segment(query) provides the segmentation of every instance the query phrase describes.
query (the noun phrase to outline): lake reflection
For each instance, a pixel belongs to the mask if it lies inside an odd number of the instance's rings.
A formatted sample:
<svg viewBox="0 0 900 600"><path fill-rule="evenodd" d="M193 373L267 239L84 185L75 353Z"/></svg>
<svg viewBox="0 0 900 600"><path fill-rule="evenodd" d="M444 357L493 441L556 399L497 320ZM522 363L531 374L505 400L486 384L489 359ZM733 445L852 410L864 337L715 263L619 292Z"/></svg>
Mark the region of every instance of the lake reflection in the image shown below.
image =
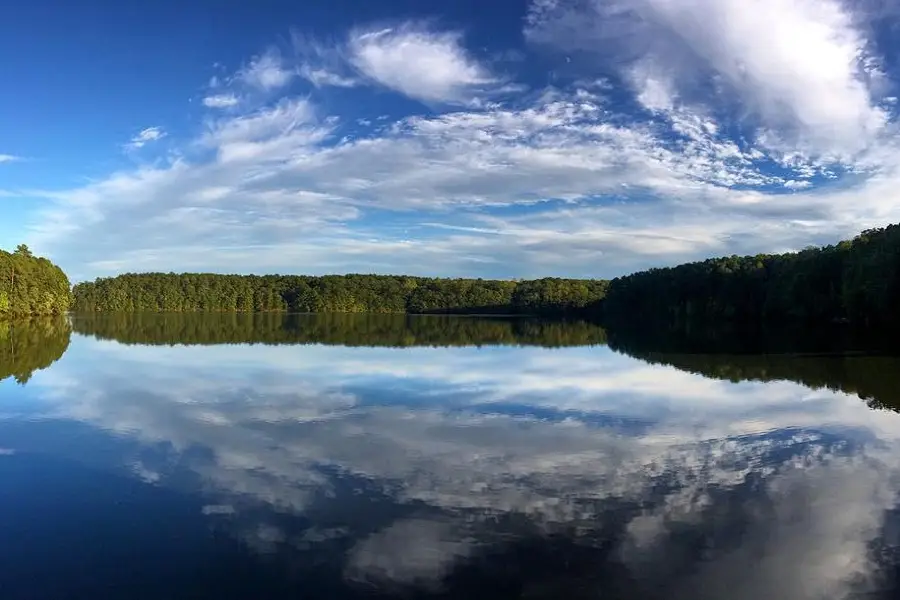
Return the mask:
<svg viewBox="0 0 900 600"><path fill-rule="evenodd" d="M0 384L0 528L8 542L0 547L0 587L4 598L349 598L377 596L487 598L843 598L874 592L893 597L900 459L900 416L889 410L873 410L853 392L863 386L871 404L891 405L897 361L887 357L769 357L657 354L644 361L607 348L603 331L592 325L433 317L125 316L73 320L74 333L36 323L16 325L16 341L46 336L47 344L31 344L35 371L24 387L11 378ZM15 366L0 371L25 381L20 341ZM54 364L46 355L51 346L66 354Z"/></svg>

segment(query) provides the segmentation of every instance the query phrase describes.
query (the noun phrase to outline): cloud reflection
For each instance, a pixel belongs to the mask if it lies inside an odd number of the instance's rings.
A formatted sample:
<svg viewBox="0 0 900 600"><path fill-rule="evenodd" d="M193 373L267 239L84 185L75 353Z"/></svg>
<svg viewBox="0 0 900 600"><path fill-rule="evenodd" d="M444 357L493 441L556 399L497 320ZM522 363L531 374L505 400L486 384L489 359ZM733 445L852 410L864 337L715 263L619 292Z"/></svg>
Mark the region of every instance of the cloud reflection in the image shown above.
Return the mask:
<svg viewBox="0 0 900 600"><path fill-rule="evenodd" d="M665 588L669 597L838 598L876 583L880 563L872 548L883 539L886 519L898 492L898 415L870 410L857 397L785 382L736 384L706 379L664 366L652 366L601 348L475 348L405 349L308 346L127 347L110 342L78 337L65 361L33 378L45 403L42 418L78 421L145 446L148 456L162 445L178 456L178 468L190 473L208 499L207 517L229 523L254 549L333 550L347 580L359 585L416 586L435 591L448 582L457 567L500 560L526 539L561 537L627 569L634 592L651 598ZM140 462L134 475L159 485L181 485ZM285 520L286 516L309 520L302 527Z"/></svg>

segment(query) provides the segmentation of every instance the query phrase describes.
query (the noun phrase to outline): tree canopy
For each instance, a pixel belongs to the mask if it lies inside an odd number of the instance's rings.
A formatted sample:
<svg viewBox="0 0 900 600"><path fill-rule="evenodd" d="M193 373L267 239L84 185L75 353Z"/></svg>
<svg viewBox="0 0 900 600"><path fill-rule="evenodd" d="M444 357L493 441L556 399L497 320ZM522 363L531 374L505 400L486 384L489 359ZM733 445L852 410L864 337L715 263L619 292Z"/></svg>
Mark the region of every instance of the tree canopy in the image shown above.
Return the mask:
<svg viewBox="0 0 900 600"><path fill-rule="evenodd" d="M62 314L69 309L71 302L70 282L61 269L46 259L35 257L26 245L22 244L12 253L0 250L0 319L12 316Z"/></svg>
<svg viewBox="0 0 900 600"><path fill-rule="evenodd" d="M452 279L354 274L316 277L308 276L147 273L122 275L79 284L74 287L75 310L86 312L148 311L169 312L264 312L268 311L323 312L502 314L567 315L597 313L607 288L607 281L549 278L522 282L475 279Z"/></svg>
<svg viewBox="0 0 900 600"><path fill-rule="evenodd" d="M611 280L603 311L608 323L629 323L657 327L681 326L700 323L740 323L753 325L785 323L817 324L848 321L861 326L900 325L900 224L866 231L853 239L834 245L777 255L735 256L711 259L668 268L657 268Z"/></svg>

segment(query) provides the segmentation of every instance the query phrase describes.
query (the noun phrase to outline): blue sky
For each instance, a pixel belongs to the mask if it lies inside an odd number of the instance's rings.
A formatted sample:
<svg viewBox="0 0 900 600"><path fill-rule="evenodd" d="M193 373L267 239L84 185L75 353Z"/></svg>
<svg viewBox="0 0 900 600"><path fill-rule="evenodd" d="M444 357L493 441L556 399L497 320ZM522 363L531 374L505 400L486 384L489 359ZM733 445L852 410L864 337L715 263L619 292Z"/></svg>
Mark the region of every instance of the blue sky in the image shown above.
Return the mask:
<svg viewBox="0 0 900 600"><path fill-rule="evenodd" d="M713 255L781 251L835 241L869 227L900 221L900 149L897 145L897 10L875 0L530 0L423 2L329 0L324 2L54 2L10 3L0 24L0 76L6 84L0 94L0 248L23 242L60 263L75 280L134 270L297 273L370 272L495 277L577 276L601 277Z"/></svg>

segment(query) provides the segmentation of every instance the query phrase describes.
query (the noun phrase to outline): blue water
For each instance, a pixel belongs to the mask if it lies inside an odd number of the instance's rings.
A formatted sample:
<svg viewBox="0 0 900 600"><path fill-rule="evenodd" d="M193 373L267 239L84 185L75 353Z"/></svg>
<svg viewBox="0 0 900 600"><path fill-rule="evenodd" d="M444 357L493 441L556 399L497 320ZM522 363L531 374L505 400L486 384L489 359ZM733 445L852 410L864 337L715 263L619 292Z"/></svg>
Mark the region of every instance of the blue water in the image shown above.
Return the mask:
<svg viewBox="0 0 900 600"><path fill-rule="evenodd" d="M531 346L377 347L310 344L141 345L73 334L64 355L21 385L11 378L0 383L0 593L3 600L78 598L573 598L796 599L894 596L900 481L900 415L871 407L856 395L786 380L737 382L709 378L663 364L652 365L600 345L553 348Z"/></svg>

